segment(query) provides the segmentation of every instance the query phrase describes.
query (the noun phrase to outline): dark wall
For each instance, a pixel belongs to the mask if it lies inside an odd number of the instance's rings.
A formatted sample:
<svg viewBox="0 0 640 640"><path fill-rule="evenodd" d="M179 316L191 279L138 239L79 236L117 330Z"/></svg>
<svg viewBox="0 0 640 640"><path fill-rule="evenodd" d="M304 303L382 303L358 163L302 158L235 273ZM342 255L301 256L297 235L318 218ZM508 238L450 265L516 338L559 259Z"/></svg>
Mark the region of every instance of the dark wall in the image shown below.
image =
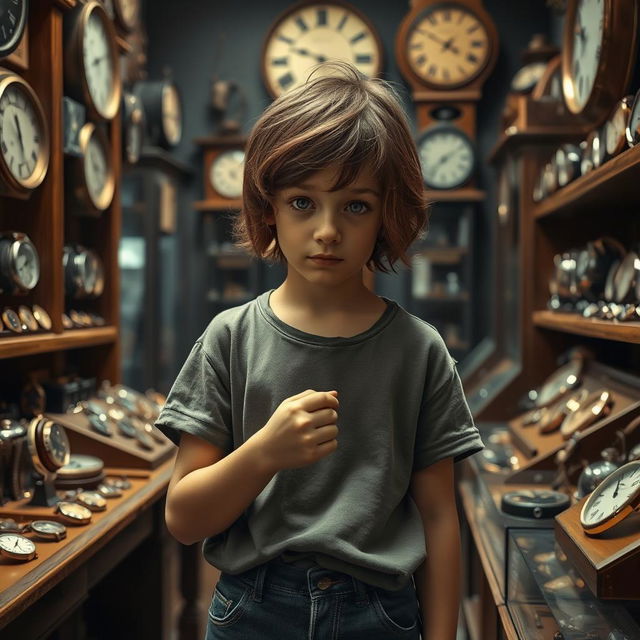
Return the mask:
<svg viewBox="0 0 640 640"><path fill-rule="evenodd" d="M174 153L179 159L192 165L196 171L196 177L182 197L179 230L182 252L186 262L176 277L187 283L180 301L181 315L188 308L187 330L180 333L184 344L178 346L178 356L183 358L208 321L197 312L206 274L202 273L202 263L193 258L201 215L192 209L192 202L202 198L202 180L199 150L193 143L194 138L215 133L209 107L209 86L213 75L240 83L247 95L248 109L244 130L248 132L252 124L270 100L262 82L259 63L262 44L267 31L277 16L293 3L283 0L210 1L186 0L179 1L155 0L146 2L145 16L148 38L149 78L161 77L163 69L168 65L182 93L184 106L184 133L182 142ZM489 221L494 209L493 172L486 164L486 158L496 140L498 122L510 78L520 66L520 55L533 33L550 31L550 16L544 0L485 0L484 5L496 23L500 40L500 52L494 72L485 85L484 97L478 108L478 142L480 153L480 185L489 192L484 209L479 211L476 238L479 251L478 336L488 332L488 315L484 313L492 296L490 270L492 243ZM395 37L398 26L408 10L409 3L396 0L357 0L352 3L368 16L382 39L385 57L384 76L400 89L410 118L414 122L414 111L409 94L394 59ZM401 272L398 276L378 276L377 291L402 302Z"/></svg>

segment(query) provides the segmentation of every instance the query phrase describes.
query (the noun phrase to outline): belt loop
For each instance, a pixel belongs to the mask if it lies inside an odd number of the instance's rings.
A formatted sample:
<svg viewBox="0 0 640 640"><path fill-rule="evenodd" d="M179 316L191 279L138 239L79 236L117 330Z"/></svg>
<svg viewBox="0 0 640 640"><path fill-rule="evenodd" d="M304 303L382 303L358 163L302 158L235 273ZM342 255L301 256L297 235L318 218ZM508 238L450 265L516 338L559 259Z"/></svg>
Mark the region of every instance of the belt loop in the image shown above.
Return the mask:
<svg viewBox="0 0 640 640"><path fill-rule="evenodd" d="M362 605L366 605L369 601L367 589L366 585L355 577L351 576L353 583L355 595L355 600L356 604Z"/></svg>
<svg viewBox="0 0 640 640"><path fill-rule="evenodd" d="M255 579L253 595L253 600L257 602L262 602L264 582L267 569L267 563L264 563L258 567Z"/></svg>

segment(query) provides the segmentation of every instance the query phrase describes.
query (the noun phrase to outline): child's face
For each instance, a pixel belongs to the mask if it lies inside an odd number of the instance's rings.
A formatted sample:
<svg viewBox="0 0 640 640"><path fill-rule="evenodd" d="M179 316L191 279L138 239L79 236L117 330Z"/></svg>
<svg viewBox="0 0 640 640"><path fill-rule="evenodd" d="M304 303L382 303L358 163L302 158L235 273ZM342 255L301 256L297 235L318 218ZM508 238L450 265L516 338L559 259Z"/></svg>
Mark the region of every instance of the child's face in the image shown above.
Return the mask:
<svg viewBox="0 0 640 640"><path fill-rule="evenodd" d="M267 216L267 223L276 225L279 245L288 263L289 275L293 275L292 270L304 279L312 283L337 285L350 282L362 283L362 269L371 256L382 220L380 187L370 170L364 168L354 182L337 191L329 191L335 182L337 169L333 166L322 170L304 179L301 184L284 188L276 193L274 200L275 215ZM321 262L311 258L319 253L335 256L341 260Z"/></svg>

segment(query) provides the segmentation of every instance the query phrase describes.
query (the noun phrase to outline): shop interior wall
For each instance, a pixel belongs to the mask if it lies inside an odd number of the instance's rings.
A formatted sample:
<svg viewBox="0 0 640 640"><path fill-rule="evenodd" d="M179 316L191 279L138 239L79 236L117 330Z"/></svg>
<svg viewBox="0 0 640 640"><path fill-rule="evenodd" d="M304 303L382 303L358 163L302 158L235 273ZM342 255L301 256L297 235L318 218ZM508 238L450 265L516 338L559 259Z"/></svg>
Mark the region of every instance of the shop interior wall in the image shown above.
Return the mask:
<svg viewBox="0 0 640 640"><path fill-rule="evenodd" d="M259 61L262 44L266 33L276 17L293 3L286 0L205 1L199 0L147 0L144 5L144 18L148 36L148 70L150 79L160 78L168 66L181 91L184 111L184 131L182 141L173 152L178 159L193 166L196 176L181 193L178 226L180 254L178 270L172 274L179 284L175 289L180 292L176 300L177 336L175 369L177 373L196 338L201 334L209 320L202 312L201 298L204 294L207 275L203 273L201 257L193 254L202 214L193 210L192 203L202 198L202 175L199 149L193 142L194 138L215 134L214 123L209 105L210 83L213 75L240 83L247 99L247 113L243 128L245 134L270 101L261 78ZM553 17L544 0L484 0L484 4L496 23L500 40L500 52L494 72L485 85L483 98L478 108L479 185L488 191L486 201L479 211L476 238L478 304L477 339L489 332L491 300L496 293L491 285L493 241L490 222L495 208L494 186L495 176L486 159L496 139L499 118L511 77L521 65L521 54L533 33L547 33L554 42L558 41L558 19ZM400 92L411 120L415 124L414 111L409 92L398 70L394 57L396 31L409 6L408 2L384 0L353 0L353 4L366 14L380 34L384 49L384 78L394 83ZM376 275L376 292L405 304L401 277L408 277L404 268L397 275ZM282 270L270 267L267 271L265 288L275 287L281 282Z"/></svg>

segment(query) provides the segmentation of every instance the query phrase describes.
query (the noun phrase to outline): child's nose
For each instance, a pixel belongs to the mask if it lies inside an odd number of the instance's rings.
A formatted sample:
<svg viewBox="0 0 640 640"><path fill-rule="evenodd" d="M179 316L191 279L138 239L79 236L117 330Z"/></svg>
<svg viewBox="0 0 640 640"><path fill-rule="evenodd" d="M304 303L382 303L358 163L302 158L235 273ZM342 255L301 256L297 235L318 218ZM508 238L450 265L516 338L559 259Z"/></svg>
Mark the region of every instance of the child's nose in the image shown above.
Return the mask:
<svg viewBox="0 0 640 640"><path fill-rule="evenodd" d="M329 212L321 217L317 228L315 234L316 239L327 242L328 241L334 241L339 238L340 234L339 228L337 220L337 216Z"/></svg>

